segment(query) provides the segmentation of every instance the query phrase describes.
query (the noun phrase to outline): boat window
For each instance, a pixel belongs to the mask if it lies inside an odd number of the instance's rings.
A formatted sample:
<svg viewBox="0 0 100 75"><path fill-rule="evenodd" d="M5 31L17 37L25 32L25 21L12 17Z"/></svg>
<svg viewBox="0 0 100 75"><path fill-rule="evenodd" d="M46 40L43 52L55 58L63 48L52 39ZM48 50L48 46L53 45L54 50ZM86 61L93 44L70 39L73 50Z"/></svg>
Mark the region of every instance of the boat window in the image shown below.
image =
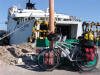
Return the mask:
<svg viewBox="0 0 100 75"><path fill-rule="evenodd" d="M31 20L36 18L34 17L32 17Z"/></svg>
<svg viewBox="0 0 100 75"><path fill-rule="evenodd" d="M69 19L65 19L62 21L69 21Z"/></svg>
<svg viewBox="0 0 100 75"><path fill-rule="evenodd" d="M63 18L58 18L58 21L63 21Z"/></svg>
<svg viewBox="0 0 100 75"><path fill-rule="evenodd" d="M28 17L26 21L29 21L36 18L33 17Z"/></svg>
<svg viewBox="0 0 100 75"><path fill-rule="evenodd" d="M59 18L55 18L56 22L58 19Z"/></svg>
<svg viewBox="0 0 100 75"><path fill-rule="evenodd" d="M21 17L20 16L18 20L21 21Z"/></svg>
<svg viewBox="0 0 100 75"><path fill-rule="evenodd" d="M18 21L18 18L14 17L16 18L13 18L13 20Z"/></svg>
<svg viewBox="0 0 100 75"><path fill-rule="evenodd" d="M19 24L19 21L17 21L17 24Z"/></svg>
<svg viewBox="0 0 100 75"><path fill-rule="evenodd" d="M12 19L18 22L24 22L29 21L35 18L33 17L26 17L28 18L22 17L16 17Z"/></svg>
<svg viewBox="0 0 100 75"><path fill-rule="evenodd" d="M58 21L61 21L61 18L58 18Z"/></svg>
<svg viewBox="0 0 100 75"><path fill-rule="evenodd" d="M29 17L28 19L30 22L31 18L31 17Z"/></svg>
<svg viewBox="0 0 100 75"><path fill-rule="evenodd" d="M22 16L21 21L24 22L24 18Z"/></svg>
<svg viewBox="0 0 100 75"><path fill-rule="evenodd" d="M25 18L25 21L27 21L27 18Z"/></svg>
<svg viewBox="0 0 100 75"><path fill-rule="evenodd" d="M45 18L43 17L41 17L40 20L45 20Z"/></svg>

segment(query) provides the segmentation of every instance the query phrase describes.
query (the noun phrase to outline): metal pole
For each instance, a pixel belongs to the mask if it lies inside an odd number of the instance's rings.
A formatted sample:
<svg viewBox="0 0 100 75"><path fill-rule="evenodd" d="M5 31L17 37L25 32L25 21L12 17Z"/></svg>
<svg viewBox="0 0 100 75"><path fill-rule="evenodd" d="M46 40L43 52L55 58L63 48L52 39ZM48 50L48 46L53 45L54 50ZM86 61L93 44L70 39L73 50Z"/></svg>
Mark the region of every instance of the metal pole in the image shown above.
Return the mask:
<svg viewBox="0 0 100 75"><path fill-rule="evenodd" d="M50 29L50 31L54 33L54 0L49 0L49 15L50 13L49 17Z"/></svg>
<svg viewBox="0 0 100 75"><path fill-rule="evenodd" d="M29 0L29 4L30 2L30 0Z"/></svg>
<svg viewBox="0 0 100 75"><path fill-rule="evenodd" d="M54 33L54 0L49 0L49 20L50 32ZM50 47L53 47L53 41L50 41Z"/></svg>

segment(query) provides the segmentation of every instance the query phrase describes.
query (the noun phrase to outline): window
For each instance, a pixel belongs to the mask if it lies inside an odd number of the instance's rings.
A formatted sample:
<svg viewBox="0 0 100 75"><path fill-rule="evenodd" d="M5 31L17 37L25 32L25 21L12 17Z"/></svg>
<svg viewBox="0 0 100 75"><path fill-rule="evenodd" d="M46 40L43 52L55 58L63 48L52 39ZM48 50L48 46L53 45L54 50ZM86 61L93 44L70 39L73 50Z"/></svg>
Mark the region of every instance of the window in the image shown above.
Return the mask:
<svg viewBox="0 0 100 75"><path fill-rule="evenodd" d="M43 17L41 17L40 20L45 20L45 18Z"/></svg>
<svg viewBox="0 0 100 75"><path fill-rule="evenodd" d="M58 18L58 21L61 21L61 18Z"/></svg>

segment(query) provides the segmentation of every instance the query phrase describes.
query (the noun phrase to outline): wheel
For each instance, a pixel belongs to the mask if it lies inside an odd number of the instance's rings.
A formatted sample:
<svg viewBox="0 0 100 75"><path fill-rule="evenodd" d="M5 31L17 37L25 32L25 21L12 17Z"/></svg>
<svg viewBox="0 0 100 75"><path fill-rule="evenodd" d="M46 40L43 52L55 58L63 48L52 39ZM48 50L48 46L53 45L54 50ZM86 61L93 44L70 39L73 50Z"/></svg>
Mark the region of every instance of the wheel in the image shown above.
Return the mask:
<svg viewBox="0 0 100 75"><path fill-rule="evenodd" d="M60 60L60 57L58 53L53 49L49 49L51 48L44 50L38 55L38 64L41 69L42 67L42 70L51 71L56 68L59 64ZM50 53L51 51L54 55L53 59L54 63L55 64L51 65L44 64L45 60L44 62L44 57L45 53Z"/></svg>
<svg viewBox="0 0 100 75"><path fill-rule="evenodd" d="M79 70L84 71L91 71L96 68L98 60L98 54L96 52L95 56L94 61L90 61L90 62L85 61L84 54L82 51L78 51L76 55L75 56L75 60L78 60L74 62L76 63L75 64Z"/></svg>

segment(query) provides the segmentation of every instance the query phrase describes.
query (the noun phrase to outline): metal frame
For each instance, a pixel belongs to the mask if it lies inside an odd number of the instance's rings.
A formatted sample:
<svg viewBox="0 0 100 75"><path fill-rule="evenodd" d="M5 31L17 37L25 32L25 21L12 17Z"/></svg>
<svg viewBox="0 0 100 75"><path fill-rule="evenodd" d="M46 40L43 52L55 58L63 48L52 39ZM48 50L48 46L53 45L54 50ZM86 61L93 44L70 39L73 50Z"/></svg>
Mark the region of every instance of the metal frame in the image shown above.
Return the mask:
<svg viewBox="0 0 100 75"><path fill-rule="evenodd" d="M71 56L69 55L71 54L67 53L71 51L69 49L71 48L68 48L64 45L68 45L72 48L73 46L74 48L72 49L79 48L77 47L78 43L72 42L57 42L54 44L54 48L58 48L63 52L66 54L66 58L67 58L71 61L79 61L77 60L73 60L73 58L75 51L73 52ZM77 46L74 46L67 43L72 43L76 45ZM65 48L65 49L61 47L62 46L66 47ZM62 44L60 46L56 44ZM67 51L65 51L66 48Z"/></svg>

